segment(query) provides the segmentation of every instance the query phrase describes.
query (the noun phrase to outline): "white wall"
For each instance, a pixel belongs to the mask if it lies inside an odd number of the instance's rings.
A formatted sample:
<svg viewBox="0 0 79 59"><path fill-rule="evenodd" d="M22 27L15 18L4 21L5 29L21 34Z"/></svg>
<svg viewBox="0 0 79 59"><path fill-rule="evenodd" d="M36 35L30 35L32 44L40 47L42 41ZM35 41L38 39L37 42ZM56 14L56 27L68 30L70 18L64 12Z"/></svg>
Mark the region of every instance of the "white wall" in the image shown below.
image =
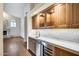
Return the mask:
<svg viewBox="0 0 79 59"><path fill-rule="evenodd" d="M60 40L58 39L71 41L79 43L79 29L40 29L37 31L40 31L41 36L52 38L58 38L56 39ZM31 16L32 16L44 9L51 5L52 4L45 4L41 6L36 8L37 9L32 10L28 15L28 38L29 36L29 35L33 35L33 34L36 30L33 30L32 27L32 20ZM28 40L27 41L29 44ZM27 48L29 48L28 46Z"/></svg>
<svg viewBox="0 0 79 59"><path fill-rule="evenodd" d="M24 39L24 19L25 18L21 19L21 35Z"/></svg>
<svg viewBox="0 0 79 59"><path fill-rule="evenodd" d="M3 55L3 4L0 3L0 55Z"/></svg>

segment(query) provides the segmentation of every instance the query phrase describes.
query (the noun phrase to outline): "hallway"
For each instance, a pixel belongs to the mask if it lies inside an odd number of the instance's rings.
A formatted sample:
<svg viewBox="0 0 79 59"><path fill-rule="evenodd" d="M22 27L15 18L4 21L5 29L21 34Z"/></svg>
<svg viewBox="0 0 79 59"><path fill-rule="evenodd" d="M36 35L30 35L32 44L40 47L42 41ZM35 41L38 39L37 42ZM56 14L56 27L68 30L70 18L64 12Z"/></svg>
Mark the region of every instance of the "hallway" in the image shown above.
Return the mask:
<svg viewBox="0 0 79 59"><path fill-rule="evenodd" d="M9 38L5 38L4 41L4 56L31 56L31 55L28 51L27 49L26 51L26 48L25 43L24 43L22 38L18 37L13 37Z"/></svg>

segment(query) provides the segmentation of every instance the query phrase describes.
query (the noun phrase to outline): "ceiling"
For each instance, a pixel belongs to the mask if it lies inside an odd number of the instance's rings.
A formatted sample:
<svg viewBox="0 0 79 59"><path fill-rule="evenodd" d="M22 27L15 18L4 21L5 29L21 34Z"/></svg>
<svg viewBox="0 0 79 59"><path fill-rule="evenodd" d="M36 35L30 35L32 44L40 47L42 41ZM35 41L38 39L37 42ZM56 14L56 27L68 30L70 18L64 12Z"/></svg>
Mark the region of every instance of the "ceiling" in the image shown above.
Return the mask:
<svg viewBox="0 0 79 59"><path fill-rule="evenodd" d="M28 12L30 8L30 3L4 3L4 12L5 12L10 15L13 16L17 17L22 18L25 16L26 12Z"/></svg>

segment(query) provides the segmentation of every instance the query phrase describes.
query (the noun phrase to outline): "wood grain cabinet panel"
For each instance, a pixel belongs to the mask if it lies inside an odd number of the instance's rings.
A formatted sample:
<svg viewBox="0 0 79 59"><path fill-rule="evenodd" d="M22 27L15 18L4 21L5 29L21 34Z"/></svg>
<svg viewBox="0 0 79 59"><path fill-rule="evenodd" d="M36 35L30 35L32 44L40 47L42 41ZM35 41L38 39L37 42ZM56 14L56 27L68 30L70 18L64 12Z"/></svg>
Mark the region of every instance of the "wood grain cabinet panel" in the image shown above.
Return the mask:
<svg viewBox="0 0 79 59"><path fill-rule="evenodd" d="M32 17L32 28L34 29L38 29L46 27L45 26L45 15L41 13L37 14L37 15Z"/></svg>
<svg viewBox="0 0 79 59"><path fill-rule="evenodd" d="M61 4L53 4L53 5L47 8L48 8L40 12L38 15L40 16L36 16L36 18L34 18L34 16L33 16L33 19L32 19L33 21L32 22L33 23L32 25L33 25L33 28L39 28L40 29L40 28L43 28L46 29L46 28L49 28L50 29L51 28L52 29L52 28L79 28L79 3L61 3ZM42 15L40 15L41 13L42 12ZM35 20L36 19L36 20Z"/></svg>
<svg viewBox="0 0 79 59"><path fill-rule="evenodd" d="M46 27L49 28L55 28L55 22L56 24L55 20L54 13L46 13Z"/></svg>
<svg viewBox="0 0 79 59"><path fill-rule="evenodd" d="M72 17L73 15L72 20L71 27L74 28L79 28L79 3L73 3L72 6Z"/></svg>
<svg viewBox="0 0 79 59"><path fill-rule="evenodd" d="M33 16L32 19L32 27L33 29L37 26L35 24L36 22L36 16Z"/></svg>
<svg viewBox="0 0 79 59"><path fill-rule="evenodd" d="M61 28L65 28L67 26L66 17L66 4L62 4L57 6L58 18L58 25L57 23L58 26L56 27Z"/></svg>
<svg viewBox="0 0 79 59"><path fill-rule="evenodd" d="M77 56L77 55L68 51L61 49L56 47L54 52L55 54L53 55L58 56Z"/></svg>
<svg viewBox="0 0 79 59"><path fill-rule="evenodd" d="M35 29L39 28L39 20L37 16L38 15L36 15L32 17L32 28Z"/></svg>
<svg viewBox="0 0 79 59"><path fill-rule="evenodd" d="M43 13L38 14L39 16L38 15L39 19L39 28L45 28L45 14Z"/></svg>

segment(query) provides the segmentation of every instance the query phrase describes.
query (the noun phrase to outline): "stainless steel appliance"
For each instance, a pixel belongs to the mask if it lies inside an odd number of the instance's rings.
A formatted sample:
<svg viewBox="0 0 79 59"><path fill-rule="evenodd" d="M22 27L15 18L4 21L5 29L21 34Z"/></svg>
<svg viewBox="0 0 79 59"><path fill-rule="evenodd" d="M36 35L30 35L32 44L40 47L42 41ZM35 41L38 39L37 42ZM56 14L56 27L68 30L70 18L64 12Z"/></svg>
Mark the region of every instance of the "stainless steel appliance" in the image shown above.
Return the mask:
<svg viewBox="0 0 79 59"><path fill-rule="evenodd" d="M52 56L53 54L53 50L52 45L45 43L47 42L42 42L43 50L42 52L44 53L41 55L46 56Z"/></svg>

